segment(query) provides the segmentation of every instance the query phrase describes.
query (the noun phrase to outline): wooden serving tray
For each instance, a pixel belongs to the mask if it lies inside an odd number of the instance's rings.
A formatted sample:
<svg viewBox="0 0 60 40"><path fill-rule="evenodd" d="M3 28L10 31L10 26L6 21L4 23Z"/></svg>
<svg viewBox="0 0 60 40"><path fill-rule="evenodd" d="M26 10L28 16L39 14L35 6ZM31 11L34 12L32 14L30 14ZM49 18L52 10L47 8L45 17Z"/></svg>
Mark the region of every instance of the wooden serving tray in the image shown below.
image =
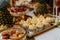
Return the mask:
<svg viewBox="0 0 60 40"><path fill-rule="evenodd" d="M54 28L56 28L57 25L53 25L53 26L48 27L43 30L40 31L31 35L27 35L31 38L32 37L34 37L38 35L43 34L43 33L48 31Z"/></svg>

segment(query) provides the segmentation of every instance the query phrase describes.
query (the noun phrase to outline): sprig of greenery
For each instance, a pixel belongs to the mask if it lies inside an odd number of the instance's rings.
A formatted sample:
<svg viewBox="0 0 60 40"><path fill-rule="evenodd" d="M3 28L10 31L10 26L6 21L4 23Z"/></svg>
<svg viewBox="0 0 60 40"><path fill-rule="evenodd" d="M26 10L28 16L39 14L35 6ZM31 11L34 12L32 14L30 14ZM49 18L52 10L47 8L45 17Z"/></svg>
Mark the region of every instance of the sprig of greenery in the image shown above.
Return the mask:
<svg viewBox="0 0 60 40"><path fill-rule="evenodd" d="M39 4L39 7L38 5L36 12L37 10L37 13L43 14L47 14L48 12L46 5L47 4L41 3L43 4Z"/></svg>

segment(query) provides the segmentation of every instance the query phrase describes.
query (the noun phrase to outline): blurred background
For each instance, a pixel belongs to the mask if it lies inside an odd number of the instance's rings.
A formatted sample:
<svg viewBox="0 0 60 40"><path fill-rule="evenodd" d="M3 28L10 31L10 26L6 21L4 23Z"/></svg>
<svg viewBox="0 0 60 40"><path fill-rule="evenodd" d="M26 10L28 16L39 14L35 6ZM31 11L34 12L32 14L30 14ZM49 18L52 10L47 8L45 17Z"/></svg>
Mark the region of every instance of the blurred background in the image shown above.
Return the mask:
<svg viewBox="0 0 60 40"><path fill-rule="evenodd" d="M13 5L14 5L15 1L19 1L17 0L0 0L0 11L2 11L6 10L6 9L9 5L9 3ZM53 8L53 0L31 0L32 2L37 1L41 3L46 3L47 5L48 10L52 10Z"/></svg>
<svg viewBox="0 0 60 40"><path fill-rule="evenodd" d="M53 11L53 6L57 7L56 6L58 7L58 14L60 11L60 0L35 0L31 0L32 2L37 1L41 3L46 3L47 5L48 10ZM0 0L0 11L2 11L6 10L8 6L9 6L12 2L14 6L14 2L19 0ZM55 4L53 4L53 1L54 1ZM10 4L9 5L9 3L10 3Z"/></svg>

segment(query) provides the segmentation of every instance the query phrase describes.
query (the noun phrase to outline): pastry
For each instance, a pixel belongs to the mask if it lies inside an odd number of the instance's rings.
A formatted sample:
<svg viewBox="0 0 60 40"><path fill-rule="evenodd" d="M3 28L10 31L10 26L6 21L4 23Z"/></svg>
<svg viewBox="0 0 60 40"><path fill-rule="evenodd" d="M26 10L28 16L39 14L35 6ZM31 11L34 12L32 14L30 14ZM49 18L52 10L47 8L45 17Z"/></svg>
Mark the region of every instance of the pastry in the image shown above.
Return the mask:
<svg viewBox="0 0 60 40"><path fill-rule="evenodd" d="M28 18L26 21L22 20L21 19L20 24L22 24L22 26L26 28L27 27L29 29L34 30L32 29L42 28L46 26L50 26L48 25L52 22L53 18L49 17L45 17L41 15L37 17L35 16L31 18Z"/></svg>
<svg viewBox="0 0 60 40"><path fill-rule="evenodd" d="M34 2L33 3L29 3L28 6L31 8L37 8L39 4L40 3Z"/></svg>
<svg viewBox="0 0 60 40"><path fill-rule="evenodd" d="M19 40L22 39L25 36L25 32L23 32L23 29L20 28L20 26L19 27L17 26L17 27L12 27L11 29L2 32L2 40L5 39L5 40L9 40L10 39L10 40ZM16 25L15 25L16 26ZM18 27L18 28L17 27ZM22 31L21 30L22 30Z"/></svg>

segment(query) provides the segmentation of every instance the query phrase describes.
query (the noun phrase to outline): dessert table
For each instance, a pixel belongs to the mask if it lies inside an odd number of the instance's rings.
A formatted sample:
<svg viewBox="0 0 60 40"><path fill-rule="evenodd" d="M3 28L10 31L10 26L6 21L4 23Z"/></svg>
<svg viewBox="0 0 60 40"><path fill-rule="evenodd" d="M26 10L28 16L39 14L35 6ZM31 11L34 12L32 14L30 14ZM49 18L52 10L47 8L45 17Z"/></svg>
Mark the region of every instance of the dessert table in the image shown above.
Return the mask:
<svg viewBox="0 0 60 40"><path fill-rule="evenodd" d="M55 28L47 32L42 34L35 37L35 40L60 40L60 28Z"/></svg>
<svg viewBox="0 0 60 40"><path fill-rule="evenodd" d="M35 40L60 40L60 28L54 28L42 34L35 37ZM33 17L34 15L32 12L34 11L31 12L26 15L28 15ZM32 14L33 15L31 15L31 14ZM60 17L59 18L60 20Z"/></svg>

